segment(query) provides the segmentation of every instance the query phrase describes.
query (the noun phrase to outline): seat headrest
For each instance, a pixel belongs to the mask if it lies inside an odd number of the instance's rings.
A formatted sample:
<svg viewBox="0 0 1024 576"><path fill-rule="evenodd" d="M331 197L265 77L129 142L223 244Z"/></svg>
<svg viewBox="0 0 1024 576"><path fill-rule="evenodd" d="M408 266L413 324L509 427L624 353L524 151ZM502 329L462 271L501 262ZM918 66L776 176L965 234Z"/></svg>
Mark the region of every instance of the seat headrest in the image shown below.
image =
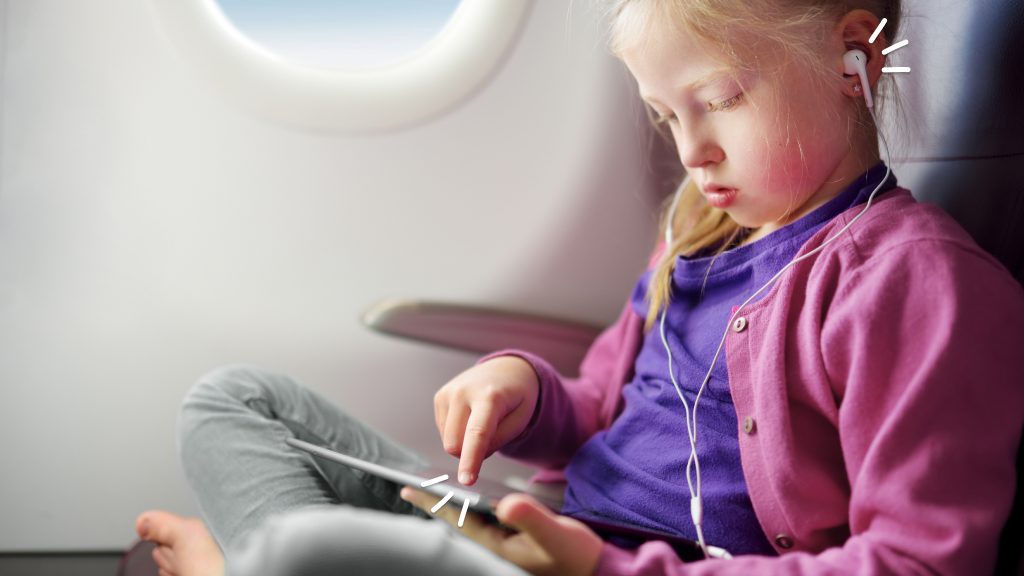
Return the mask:
<svg viewBox="0 0 1024 576"><path fill-rule="evenodd" d="M899 38L890 38L890 44L906 37L910 43L896 52L903 52L899 65L911 65L911 71L897 78L912 133L900 135L907 141L907 156L894 159L893 165L902 185L912 190L917 199L938 204L964 226L982 248L998 258L1024 285L1024 98L1024 4L1018 0L914 0L905 3L906 25ZM899 124L882 125L888 139L889 130L900 130Z"/></svg>

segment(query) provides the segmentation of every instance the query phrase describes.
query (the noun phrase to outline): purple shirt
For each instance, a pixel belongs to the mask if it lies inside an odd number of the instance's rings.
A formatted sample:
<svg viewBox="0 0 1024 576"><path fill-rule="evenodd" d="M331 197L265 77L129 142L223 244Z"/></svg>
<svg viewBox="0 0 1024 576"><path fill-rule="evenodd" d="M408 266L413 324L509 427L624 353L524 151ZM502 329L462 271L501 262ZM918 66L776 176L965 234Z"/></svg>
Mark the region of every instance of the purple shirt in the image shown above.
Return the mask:
<svg viewBox="0 0 1024 576"><path fill-rule="evenodd" d="M682 403L668 373L668 361L658 325L646 335L635 365L635 378L622 389L626 408L608 430L598 432L580 449L564 471L569 484L562 513L660 530L696 539L697 535L689 514L690 493L685 472L690 451ZM802 245L826 223L850 208L864 202L886 174L886 165L881 161L834 198L811 213L757 241L711 257L679 258L673 273L673 294L664 325L678 384L691 407L720 342L732 311L792 260ZM708 542L736 553L777 554L758 523L740 464L737 417L730 393L724 350L700 401L697 415L704 515L703 532ZM653 270L642 275L631 298L632 308L641 318L647 315L644 299ZM877 195L896 187L896 175L891 173ZM611 541L623 547L633 547L639 544L615 538Z"/></svg>

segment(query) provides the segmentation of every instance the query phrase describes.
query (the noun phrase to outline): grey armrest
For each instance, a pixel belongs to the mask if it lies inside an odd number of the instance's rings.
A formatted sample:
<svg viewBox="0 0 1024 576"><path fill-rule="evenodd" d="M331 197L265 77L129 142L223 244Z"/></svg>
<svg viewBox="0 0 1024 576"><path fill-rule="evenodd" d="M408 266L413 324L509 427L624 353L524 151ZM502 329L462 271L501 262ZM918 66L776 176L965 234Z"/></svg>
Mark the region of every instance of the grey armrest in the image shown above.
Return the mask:
<svg viewBox="0 0 1024 576"><path fill-rule="evenodd" d="M567 320L477 306L410 300L387 300L379 301L363 314L362 320L365 325L380 332L482 354L507 348L514 348L536 353L552 364L562 374L569 377L577 377L579 365L590 345L604 328Z"/></svg>

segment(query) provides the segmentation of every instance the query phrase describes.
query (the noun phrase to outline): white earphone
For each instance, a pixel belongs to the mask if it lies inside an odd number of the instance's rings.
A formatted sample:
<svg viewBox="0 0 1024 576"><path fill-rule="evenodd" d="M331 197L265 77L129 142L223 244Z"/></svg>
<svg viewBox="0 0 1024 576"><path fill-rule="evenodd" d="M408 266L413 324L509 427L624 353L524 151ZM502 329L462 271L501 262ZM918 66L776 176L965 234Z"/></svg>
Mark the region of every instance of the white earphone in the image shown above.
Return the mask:
<svg viewBox="0 0 1024 576"><path fill-rule="evenodd" d="M660 321L660 333L668 357L670 378L683 404L691 452L686 471L687 479L691 495L691 517L695 526L699 543L706 557L732 558L728 551L714 546L707 546L702 531L703 512L701 494L700 466L696 450L697 433L696 408L702 394L708 383L715 365L725 342L730 327L744 307L779 278L785 271L798 262L815 254L841 235L868 210L875 195L887 179L890 173L889 163L890 159L887 144L874 114L866 68L867 57L861 50L851 50L844 54L843 59L845 66L844 74L849 75L858 74L866 103L886 152L886 175L870 195L863 210L838 232L812 251L792 261L784 267L763 286L735 310L731 316L707 374L696 395L692 411L678 385L672 365L672 356L665 334L665 317L668 306L666 302ZM681 192L692 179L687 175L675 193L669 212L666 230L666 250L671 250L672 242L672 225L674 214ZM696 471L696 491L690 476L691 464Z"/></svg>
<svg viewBox="0 0 1024 576"><path fill-rule="evenodd" d="M857 74L860 78L861 84L867 107L873 111L873 102L867 77L866 65L867 59L865 54L860 50L850 50L844 54L843 59L845 65L844 74L849 75Z"/></svg>

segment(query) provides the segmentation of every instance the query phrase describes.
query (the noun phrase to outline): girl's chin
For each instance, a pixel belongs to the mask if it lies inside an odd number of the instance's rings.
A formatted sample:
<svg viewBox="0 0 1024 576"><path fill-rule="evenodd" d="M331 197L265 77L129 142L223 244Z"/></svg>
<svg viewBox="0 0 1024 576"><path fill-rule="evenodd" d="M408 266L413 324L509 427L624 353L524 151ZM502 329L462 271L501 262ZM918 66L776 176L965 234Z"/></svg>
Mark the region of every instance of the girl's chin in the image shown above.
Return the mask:
<svg viewBox="0 0 1024 576"><path fill-rule="evenodd" d="M764 220L754 217L752 218L749 213L738 206L734 204L728 209L724 210L736 224L742 227L750 229L757 229L761 227L765 224Z"/></svg>

